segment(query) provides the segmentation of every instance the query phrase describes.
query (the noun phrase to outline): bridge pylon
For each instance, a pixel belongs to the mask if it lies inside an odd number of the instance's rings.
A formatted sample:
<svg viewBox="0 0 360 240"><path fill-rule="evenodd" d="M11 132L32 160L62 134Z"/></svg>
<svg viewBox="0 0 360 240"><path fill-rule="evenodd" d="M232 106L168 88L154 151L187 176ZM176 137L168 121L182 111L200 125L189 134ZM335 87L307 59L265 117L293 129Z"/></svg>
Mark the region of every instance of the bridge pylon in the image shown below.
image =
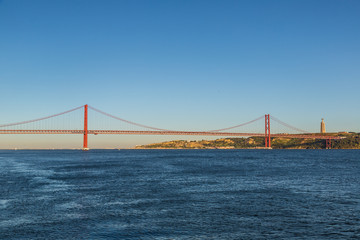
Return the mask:
<svg viewBox="0 0 360 240"><path fill-rule="evenodd" d="M265 147L267 148L271 148L271 141L270 124L270 114L266 114L265 117Z"/></svg>
<svg viewBox="0 0 360 240"><path fill-rule="evenodd" d="M85 151L89 150L88 145L88 105L86 105L88 104L84 105L84 131L83 146L83 150Z"/></svg>

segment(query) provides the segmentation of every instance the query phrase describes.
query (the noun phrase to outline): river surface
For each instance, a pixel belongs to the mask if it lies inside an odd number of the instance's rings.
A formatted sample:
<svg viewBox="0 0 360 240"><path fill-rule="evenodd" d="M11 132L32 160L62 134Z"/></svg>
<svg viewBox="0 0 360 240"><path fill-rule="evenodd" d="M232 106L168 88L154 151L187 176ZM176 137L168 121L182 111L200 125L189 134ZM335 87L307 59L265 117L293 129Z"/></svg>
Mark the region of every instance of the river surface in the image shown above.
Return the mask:
<svg viewBox="0 0 360 240"><path fill-rule="evenodd" d="M72 150L0 150L0 239L360 239L360 151L356 150L91 150L87 152Z"/></svg>

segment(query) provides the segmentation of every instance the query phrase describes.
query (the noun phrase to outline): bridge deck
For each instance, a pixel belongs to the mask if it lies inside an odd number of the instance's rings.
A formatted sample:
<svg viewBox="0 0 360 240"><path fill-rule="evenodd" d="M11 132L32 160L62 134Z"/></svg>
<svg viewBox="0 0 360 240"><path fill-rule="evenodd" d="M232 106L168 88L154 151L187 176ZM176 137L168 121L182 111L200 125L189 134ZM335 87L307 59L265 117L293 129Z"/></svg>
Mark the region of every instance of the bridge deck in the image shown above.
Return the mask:
<svg viewBox="0 0 360 240"><path fill-rule="evenodd" d="M131 135L187 135L210 136L226 136L231 137L229 136L258 137L264 137L266 134L256 133L239 133L217 132L193 131L135 131L113 130L88 130L88 134L98 135L99 134L108 134ZM84 130L0 130L0 134L84 134ZM271 137L293 138L314 139L342 139L343 137L325 135L309 134L271 134Z"/></svg>

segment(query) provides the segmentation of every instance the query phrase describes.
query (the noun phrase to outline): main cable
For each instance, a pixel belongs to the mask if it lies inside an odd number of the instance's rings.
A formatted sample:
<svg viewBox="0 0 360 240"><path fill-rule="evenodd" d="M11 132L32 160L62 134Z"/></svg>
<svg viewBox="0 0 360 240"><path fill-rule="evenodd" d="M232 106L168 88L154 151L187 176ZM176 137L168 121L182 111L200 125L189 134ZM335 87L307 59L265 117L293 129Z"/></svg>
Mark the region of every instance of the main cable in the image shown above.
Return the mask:
<svg viewBox="0 0 360 240"><path fill-rule="evenodd" d="M0 125L0 127L7 127L12 126L25 124L39 121L55 117L69 113L84 107L85 106L79 106L79 107L63 112L56 114L40 118L31 120L25 121L14 123Z"/></svg>
<svg viewBox="0 0 360 240"><path fill-rule="evenodd" d="M307 131L302 129L297 128L286 123L272 116L270 116L271 119L287 127L300 132L303 133L311 133Z"/></svg>
<svg viewBox="0 0 360 240"><path fill-rule="evenodd" d="M244 126L257 121L263 118L265 116L261 116L257 118L248 122L234 126L226 128L214 130L208 131L209 132L217 132L224 131L240 127Z"/></svg>
<svg viewBox="0 0 360 240"><path fill-rule="evenodd" d="M120 118L110 114L102 111L91 106L87 106L91 109L97 112L112 118L120 121L124 122L141 127L150 129L160 131L171 131L173 130L162 129L149 126L137 123Z"/></svg>

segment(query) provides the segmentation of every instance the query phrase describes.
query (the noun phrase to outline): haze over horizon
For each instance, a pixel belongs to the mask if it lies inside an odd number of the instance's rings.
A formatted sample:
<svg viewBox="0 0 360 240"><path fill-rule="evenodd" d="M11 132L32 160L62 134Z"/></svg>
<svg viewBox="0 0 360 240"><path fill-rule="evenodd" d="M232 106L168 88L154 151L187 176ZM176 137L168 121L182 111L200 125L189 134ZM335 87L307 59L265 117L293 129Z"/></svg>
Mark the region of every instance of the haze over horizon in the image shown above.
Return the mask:
<svg viewBox="0 0 360 240"><path fill-rule="evenodd" d="M360 132L360 113L358 109L358 90L360 86L360 2L354 0L284 1L199 1L119 1L21 0L15 1L1 0L0 8L0 80L3 91L0 96L1 124L24 121L54 114L85 104L89 104L104 111L129 120L160 128L180 130L187 129L212 130L243 123L268 113L296 127L313 132L319 132L321 118L325 119L327 132L349 131ZM31 148L81 148L82 136L42 135L0 135L0 148L26 147ZM204 139L208 137L188 137L126 136L89 136L90 148L113 147L125 147L174 139Z"/></svg>

